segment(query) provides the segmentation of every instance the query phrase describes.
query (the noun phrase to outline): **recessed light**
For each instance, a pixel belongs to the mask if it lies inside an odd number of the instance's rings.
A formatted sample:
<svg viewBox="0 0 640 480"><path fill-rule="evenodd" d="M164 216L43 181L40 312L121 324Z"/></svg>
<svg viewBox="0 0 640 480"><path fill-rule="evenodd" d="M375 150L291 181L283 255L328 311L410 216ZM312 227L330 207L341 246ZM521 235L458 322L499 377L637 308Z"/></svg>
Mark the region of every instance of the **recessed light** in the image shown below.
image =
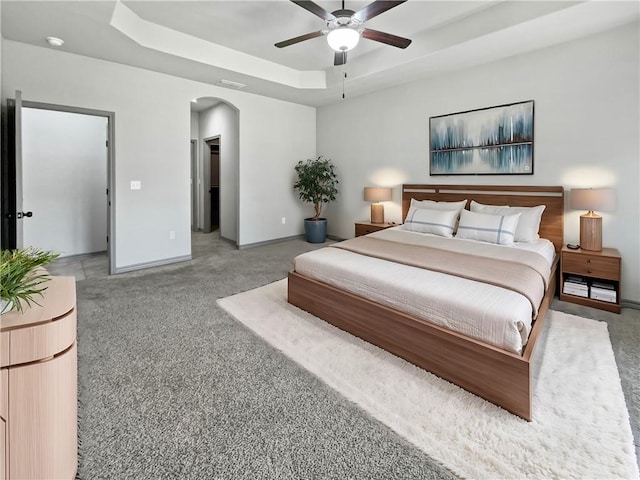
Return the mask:
<svg viewBox="0 0 640 480"><path fill-rule="evenodd" d="M191 100L191 103L196 103L198 102L197 98L195 98Z"/></svg>
<svg viewBox="0 0 640 480"><path fill-rule="evenodd" d="M46 38L46 40L49 45L56 47L60 47L64 44L64 40L61 39L57 37L50 36Z"/></svg>
<svg viewBox="0 0 640 480"><path fill-rule="evenodd" d="M227 88L238 89L236 90L246 87L246 85L241 83L223 79L222 79L215 83L215 85L222 86Z"/></svg>

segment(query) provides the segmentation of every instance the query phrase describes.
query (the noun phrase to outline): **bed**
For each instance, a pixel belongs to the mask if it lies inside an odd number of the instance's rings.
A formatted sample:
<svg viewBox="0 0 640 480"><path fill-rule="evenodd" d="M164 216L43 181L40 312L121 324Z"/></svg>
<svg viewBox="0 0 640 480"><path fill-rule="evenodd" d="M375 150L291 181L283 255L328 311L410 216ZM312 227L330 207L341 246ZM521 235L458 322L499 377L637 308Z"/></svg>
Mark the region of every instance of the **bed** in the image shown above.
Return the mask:
<svg viewBox="0 0 640 480"><path fill-rule="evenodd" d="M402 186L402 201L403 219L406 219L413 201L460 202L467 199L467 208L472 200L481 204L520 207L545 206L540 222L539 234L551 247L548 277L544 283L544 290L535 299L531 321L520 347L498 345L486 339L452 330L448 321L427 308L415 310L404 308L401 301L394 305L358 291L332 285L332 281L306 271L291 270L288 279L288 302L320 318L451 382L527 420L532 419L532 380L537 361L535 352L545 315L556 290L558 257L563 241L563 223L564 201L563 187L450 185L421 185L409 184ZM388 268L400 269L393 260L376 258L367 262L390 262ZM465 316L456 309L445 309L440 310L454 312L451 316ZM318 251L332 250L331 255L341 248L326 247ZM369 281L365 267L360 281ZM460 319L451 317L452 322Z"/></svg>

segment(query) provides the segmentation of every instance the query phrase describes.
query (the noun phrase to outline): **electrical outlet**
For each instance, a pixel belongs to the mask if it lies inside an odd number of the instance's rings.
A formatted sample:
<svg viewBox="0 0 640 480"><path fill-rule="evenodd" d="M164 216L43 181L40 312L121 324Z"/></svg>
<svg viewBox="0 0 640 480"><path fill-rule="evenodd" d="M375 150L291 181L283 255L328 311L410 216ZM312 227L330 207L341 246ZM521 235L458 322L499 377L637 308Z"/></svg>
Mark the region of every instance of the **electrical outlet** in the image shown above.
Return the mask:
<svg viewBox="0 0 640 480"><path fill-rule="evenodd" d="M175 232L176 231L171 230L169 233L169 239L171 240L175 240L176 237Z"/></svg>
<svg viewBox="0 0 640 480"><path fill-rule="evenodd" d="M281 222L283 225L286 224L286 217L282 217Z"/></svg>
<svg viewBox="0 0 640 480"><path fill-rule="evenodd" d="M131 180L130 185L131 190L140 190L141 188L141 181L132 181Z"/></svg>

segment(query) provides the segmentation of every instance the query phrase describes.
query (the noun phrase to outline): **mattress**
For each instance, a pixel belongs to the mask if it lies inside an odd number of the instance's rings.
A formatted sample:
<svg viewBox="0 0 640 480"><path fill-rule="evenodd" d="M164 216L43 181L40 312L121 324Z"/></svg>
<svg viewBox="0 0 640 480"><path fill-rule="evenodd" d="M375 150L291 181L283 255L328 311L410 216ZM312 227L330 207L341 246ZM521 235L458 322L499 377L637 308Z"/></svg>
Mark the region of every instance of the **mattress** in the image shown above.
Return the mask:
<svg viewBox="0 0 640 480"><path fill-rule="evenodd" d="M477 281L359 254L337 248L327 247L300 255L294 259L294 269L298 273L406 313L513 353L521 354L531 331L533 310L530 301L522 295L511 290ZM544 257L551 267L555 253L552 243L541 238L537 243L511 246L487 246L485 255L491 256L496 248L520 249ZM430 235L405 231L399 226L369 235L387 240L418 245L429 240ZM464 249L464 242L482 243L452 238L447 240L454 250Z"/></svg>

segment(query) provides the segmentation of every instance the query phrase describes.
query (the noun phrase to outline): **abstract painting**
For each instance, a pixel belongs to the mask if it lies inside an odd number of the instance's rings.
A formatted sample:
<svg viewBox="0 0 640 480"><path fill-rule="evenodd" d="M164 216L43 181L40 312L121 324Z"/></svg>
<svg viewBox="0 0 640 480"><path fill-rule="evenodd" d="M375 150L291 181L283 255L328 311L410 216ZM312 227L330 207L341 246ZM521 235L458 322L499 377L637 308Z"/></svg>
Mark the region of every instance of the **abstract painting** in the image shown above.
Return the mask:
<svg viewBox="0 0 640 480"><path fill-rule="evenodd" d="M430 175L514 175L533 174L534 100L438 116L430 117Z"/></svg>

